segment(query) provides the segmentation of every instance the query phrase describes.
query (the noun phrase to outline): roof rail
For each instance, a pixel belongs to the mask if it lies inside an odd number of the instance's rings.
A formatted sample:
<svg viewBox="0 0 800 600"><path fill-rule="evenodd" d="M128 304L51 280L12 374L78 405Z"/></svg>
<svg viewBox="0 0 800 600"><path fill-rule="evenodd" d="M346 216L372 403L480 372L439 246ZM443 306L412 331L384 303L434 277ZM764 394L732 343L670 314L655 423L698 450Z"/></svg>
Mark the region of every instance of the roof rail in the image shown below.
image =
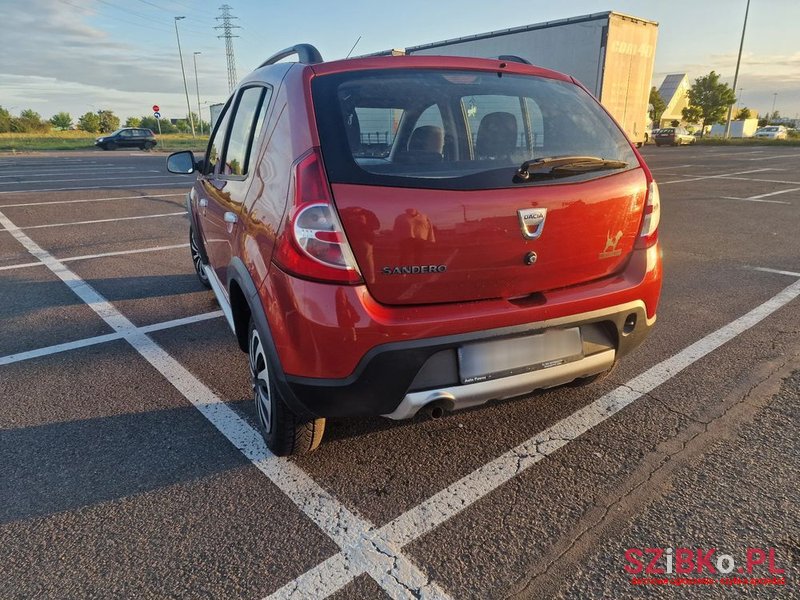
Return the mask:
<svg viewBox="0 0 800 600"><path fill-rule="evenodd" d="M259 66L259 68L274 64L286 57L297 54L300 63L309 64L314 64L323 62L321 54L313 45L302 43L285 49L271 56Z"/></svg>
<svg viewBox="0 0 800 600"><path fill-rule="evenodd" d="M532 63L526 59L515 55L501 55L497 57L499 60L503 60L509 62L515 62L524 64L531 65Z"/></svg>

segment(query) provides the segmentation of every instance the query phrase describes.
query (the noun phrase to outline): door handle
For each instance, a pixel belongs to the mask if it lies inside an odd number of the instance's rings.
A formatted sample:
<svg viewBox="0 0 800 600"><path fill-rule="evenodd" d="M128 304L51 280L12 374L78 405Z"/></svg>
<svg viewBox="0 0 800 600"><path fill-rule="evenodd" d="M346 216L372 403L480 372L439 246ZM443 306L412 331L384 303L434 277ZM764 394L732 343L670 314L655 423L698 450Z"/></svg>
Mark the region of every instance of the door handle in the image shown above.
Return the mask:
<svg viewBox="0 0 800 600"><path fill-rule="evenodd" d="M201 198L198 203L200 207L204 208L207 207L208 203L208 200L205 198Z"/></svg>
<svg viewBox="0 0 800 600"><path fill-rule="evenodd" d="M223 218L226 223L233 224L237 222L238 218L236 214L232 212L225 212L223 216Z"/></svg>

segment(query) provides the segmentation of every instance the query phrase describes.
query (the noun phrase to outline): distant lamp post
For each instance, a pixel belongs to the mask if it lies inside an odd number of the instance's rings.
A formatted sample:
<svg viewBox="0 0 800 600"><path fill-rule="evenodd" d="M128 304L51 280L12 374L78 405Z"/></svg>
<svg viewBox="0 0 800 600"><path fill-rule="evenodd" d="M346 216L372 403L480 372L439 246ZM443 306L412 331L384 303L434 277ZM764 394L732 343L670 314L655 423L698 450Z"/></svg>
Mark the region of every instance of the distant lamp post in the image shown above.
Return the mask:
<svg viewBox="0 0 800 600"><path fill-rule="evenodd" d="M733 85L733 89L735 92L738 81L738 77L745 34L749 9L750 0L747 0L745 15L744 19L741 40L737 60ZM733 104L729 106L726 125L724 136L726 139L730 137L730 132Z"/></svg>
<svg viewBox="0 0 800 600"><path fill-rule="evenodd" d="M772 118L774 118L775 112L776 101L778 93L776 91L774 94L773 92L773 97L772 114Z"/></svg>
<svg viewBox="0 0 800 600"><path fill-rule="evenodd" d="M203 126L201 108L200 102L199 87L199 83L197 71L197 55L202 53L196 50L193 54L194 68L196 84L197 103L200 134L202 137L203 133Z"/></svg>
<svg viewBox="0 0 800 600"><path fill-rule="evenodd" d="M181 48L177 22L180 20L185 19L185 16L176 16L174 19L175 30L181 66L187 104L188 116L189 117L192 135L194 137L196 136L194 126L188 92L188 87L186 79L185 71Z"/></svg>

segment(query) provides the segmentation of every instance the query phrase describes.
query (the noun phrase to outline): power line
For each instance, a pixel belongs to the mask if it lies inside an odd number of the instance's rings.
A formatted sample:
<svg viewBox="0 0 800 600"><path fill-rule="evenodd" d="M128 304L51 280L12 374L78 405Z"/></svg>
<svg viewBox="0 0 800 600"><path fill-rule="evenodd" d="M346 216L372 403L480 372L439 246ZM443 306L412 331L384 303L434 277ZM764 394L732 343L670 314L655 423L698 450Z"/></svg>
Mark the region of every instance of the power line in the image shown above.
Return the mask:
<svg viewBox="0 0 800 600"><path fill-rule="evenodd" d="M230 14L231 8L228 4L223 4L220 8L221 16L215 18L223 23L213 28L223 30L223 34L216 37L225 40L229 92L235 88L238 81L236 70L234 51L232 39L240 36L232 34L233 29L241 29L240 26L232 24L231 21L238 18Z"/></svg>

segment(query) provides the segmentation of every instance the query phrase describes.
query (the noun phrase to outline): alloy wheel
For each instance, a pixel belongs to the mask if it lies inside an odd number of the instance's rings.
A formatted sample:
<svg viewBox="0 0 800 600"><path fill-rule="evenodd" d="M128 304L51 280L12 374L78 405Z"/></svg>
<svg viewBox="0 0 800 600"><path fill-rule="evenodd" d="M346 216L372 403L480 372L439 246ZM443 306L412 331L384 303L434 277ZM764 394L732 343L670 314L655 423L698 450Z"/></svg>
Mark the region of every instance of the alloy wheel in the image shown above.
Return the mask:
<svg viewBox="0 0 800 600"><path fill-rule="evenodd" d="M201 280L205 282L208 278L203 267L204 267L203 260L198 246L195 240L195 234L190 234L190 250L193 263L197 273Z"/></svg>
<svg viewBox="0 0 800 600"><path fill-rule="evenodd" d="M268 365L263 345L257 330L253 328L250 339L249 348L249 362L254 394L254 399L259 420L266 431L270 432L272 420L272 407Z"/></svg>

